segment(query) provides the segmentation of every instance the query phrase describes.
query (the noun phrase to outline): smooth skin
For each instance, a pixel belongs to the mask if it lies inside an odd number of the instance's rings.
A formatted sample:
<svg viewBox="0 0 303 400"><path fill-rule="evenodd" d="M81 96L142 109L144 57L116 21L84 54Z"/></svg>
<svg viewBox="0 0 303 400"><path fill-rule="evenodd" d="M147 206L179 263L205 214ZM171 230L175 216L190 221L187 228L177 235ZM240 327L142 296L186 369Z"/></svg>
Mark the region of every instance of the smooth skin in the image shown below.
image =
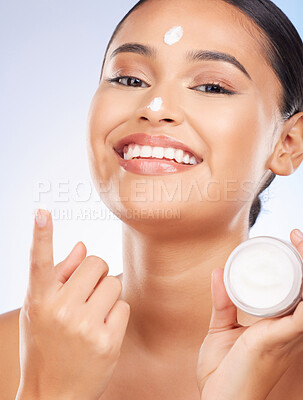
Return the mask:
<svg viewBox="0 0 303 400"><path fill-rule="evenodd" d="M198 398L200 394L193 389L197 380L195 366L197 362L202 340L207 336L212 307L211 288L211 272L219 267L223 269L229 255L234 248L249 237L248 218L252 201L262 184L272 172L282 176L290 175L301 165L303 157L303 113L298 113L284 123L279 110L282 88L266 57L263 38L250 20L228 4L218 1L175 0L159 1L155 0L147 3L131 15L117 35L109 48L101 81L92 102L88 120L88 150L92 177L103 201L123 222L123 285L122 298L130 304L131 312L127 333L135 349L142 349L142 356L133 357L141 377L123 381L124 387L131 388L131 396L146 397L144 388L156 381L152 395L168 399ZM136 175L124 171L116 160L113 147L122 137L135 132L145 132L151 134L166 134L183 141L203 158L203 162L188 172L159 176ZM187 51L199 49L223 51L236 57L249 73L251 79L229 63L215 61L189 63L184 56ZM296 364L277 389L272 389L274 399L296 398L301 379ZM153 46L157 52L154 58L132 53L122 53L111 59L110 54L119 46L131 42ZM178 43L168 47L163 40L164 34L173 26L181 25L185 34ZM152 211L181 211L182 218L144 217L145 209ZM235 94L231 95L207 92L204 84L219 82ZM245 326L259 320L238 311L238 323ZM146 108L155 97L161 97L164 103L158 112ZM108 81L118 74L136 77L136 83L120 79L120 84ZM244 370L236 360L230 371L242 378ZM173 196L177 183L181 188L183 197ZM109 387L108 394L119 394L119 383L117 388ZM243 388L234 379L236 391L239 397ZM253 378L255 373L249 368L245 379ZM116 374L116 383L123 374L122 368ZM261 395L268 391L268 376ZM161 191L158 183L165 187L167 191ZM301 357L297 356L302 371Z"/></svg>
<svg viewBox="0 0 303 400"><path fill-rule="evenodd" d="M129 305L119 298L121 291L121 282L117 277L107 276L108 266L101 258L93 256L85 257L86 249L82 242L78 243L66 260L54 267L53 262L52 231L52 217L47 211L40 211L48 218L46 226L42 228L35 223L31 250L30 275L28 290L19 318L20 330L20 350L21 378L16 400L42 399L95 399L104 398L104 394L117 364L129 316ZM292 315L283 318L263 319L249 327L241 326L237 321L237 309L228 297L223 284L223 269L217 267L212 274L212 288L213 309L208 333L200 349L197 372L197 380L201 398L205 400L222 399L231 400L240 396L241 400L266 399L271 390L294 361L303 352L303 300ZM303 240L299 239L293 230L292 235L293 243L303 257ZM235 364L241 366L236 374L234 370ZM80 246L84 246L85 251L79 251Z"/></svg>
<svg viewBox="0 0 303 400"><path fill-rule="evenodd" d="M249 327L240 325L237 320L237 309L226 293L223 282L224 269L214 269L212 277L213 306L212 316L208 333L200 349L197 374L202 400L223 399L259 400L267 399L270 392L279 381L288 368L294 365L295 360L302 356L303 348L303 300L298 304L294 312L290 315L283 317L261 319ZM297 231L293 230L291 236L292 241L303 259L303 239L297 236ZM239 366L235 374L234 370L235 366Z"/></svg>
<svg viewBox="0 0 303 400"><path fill-rule="evenodd" d="M229 302L222 281L223 268L231 251L248 237L248 215L254 195L271 170L278 175L291 175L300 165L303 158L303 113L296 114L286 122L282 122L278 107L281 94L281 87L273 71L266 61L259 33L249 20L229 5L216 0L160 0L155 0L147 3L129 17L109 49L109 54L126 41L152 45L159 51L154 60L139 54L125 53L106 59L103 76L92 102L88 118L87 145L92 177L103 201L123 222L123 263L122 290L119 298L130 305L130 313L117 364L109 381L99 381L100 387L94 386L97 392L106 386L101 400L134 399L199 400L237 399L242 400L298 400L303 393L302 332L302 305L298 306L292 318L271 321L258 319L237 311ZM184 142L203 157L203 162L187 172L156 177L131 174L123 170L115 157L113 146L122 137L135 132L166 134ZM11 385L10 393L16 394L18 377L7 372L8 363L17 371L16 331L18 311L2 317L1 336L7 344L2 368ZM188 49L218 50L231 54L243 64L253 80L228 63L210 61L190 64L183 56ZM118 72L141 79L141 88L115 84L107 81ZM164 33L177 24L185 30L182 39L171 47L163 42ZM218 82L237 94L231 96L221 93L206 93L204 84ZM147 218L143 210L181 211L181 218L171 219L164 213ZM164 99L162 108L155 112L147 107L155 96ZM291 240L302 254L302 241L298 241L292 229ZM171 197L177 182L182 189L182 198ZM7 399L11 399L3 382L1 388ZM162 193L156 183L162 183L168 191ZM285 336L278 335L281 326L286 327ZM213 297L211 290L211 275L214 270ZM83 384L88 388L91 384L86 380ZM75 328L74 335L81 334Z"/></svg>
<svg viewBox="0 0 303 400"><path fill-rule="evenodd" d="M59 274L54 268L53 255L53 234L52 219L49 211L41 210L41 214L46 217L46 226L40 227L35 221L30 258L30 268L29 283L25 300L20 313L20 356L21 374L19 390L16 399L78 399L97 400L104 392L118 360L129 316L130 306L119 298L122 289L120 280L113 276L107 276L109 269L105 261L95 256L84 257L81 263L71 264L64 263L56 269L60 270Z"/></svg>

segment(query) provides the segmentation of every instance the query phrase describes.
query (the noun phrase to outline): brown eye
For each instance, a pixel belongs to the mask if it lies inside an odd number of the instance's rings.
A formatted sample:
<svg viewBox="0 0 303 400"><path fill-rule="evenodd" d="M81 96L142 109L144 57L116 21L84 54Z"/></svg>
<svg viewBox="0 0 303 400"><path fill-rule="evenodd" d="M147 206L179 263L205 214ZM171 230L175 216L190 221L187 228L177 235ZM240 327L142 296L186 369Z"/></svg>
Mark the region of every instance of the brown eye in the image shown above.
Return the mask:
<svg viewBox="0 0 303 400"><path fill-rule="evenodd" d="M110 82L116 82L121 85L125 86L136 87L142 87L141 84L142 83L146 85L143 81L135 77L129 76L121 76L107 80ZM123 79L125 83L121 83ZM146 87L148 87L147 85Z"/></svg>
<svg viewBox="0 0 303 400"><path fill-rule="evenodd" d="M200 90L203 92L213 94L234 94L234 92L228 90L221 85L220 84L212 83L207 83L207 84L196 86L195 88L201 87L205 87L205 90Z"/></svg>

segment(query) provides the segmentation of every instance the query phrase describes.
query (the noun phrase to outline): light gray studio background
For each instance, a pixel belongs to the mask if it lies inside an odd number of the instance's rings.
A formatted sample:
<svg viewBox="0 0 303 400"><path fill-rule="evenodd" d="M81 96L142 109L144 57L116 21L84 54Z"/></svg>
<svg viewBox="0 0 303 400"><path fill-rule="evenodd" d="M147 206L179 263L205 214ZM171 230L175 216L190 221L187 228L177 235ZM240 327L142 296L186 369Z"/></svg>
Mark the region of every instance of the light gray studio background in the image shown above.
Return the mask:
<svg viewBox="0 0 303 400"><path fill-rule="evenodd" d="M0 235L0 314L22 306L27 284L29 251L31 245L34 209L40 205L54 210L54 248L55 264L65 258L77 241L82 240L88 248L88 254L98 255L108 263L112 276L122 272L121 222L101 203L90 181L85 142L85 129L87 113L90 101L97 87L101 64L106 46L112 32L125 13L135 4L136 0L88 0L84 1L66 0L1 0L0 5L0 105L1 113L0 124L1 140L0 173L1 180ZM249 237L260 235L272 235L289 241L290 230L297 227L303 229L303 164L295 173L288 177L277 177L268 190L264 191L264 209ZM277 4L289 17L303 37L303 2L299 0L275 0ZM92 219L88 213L92 210L103 210L97 219ZM38 192L46 191L39 198Z"/></svg>

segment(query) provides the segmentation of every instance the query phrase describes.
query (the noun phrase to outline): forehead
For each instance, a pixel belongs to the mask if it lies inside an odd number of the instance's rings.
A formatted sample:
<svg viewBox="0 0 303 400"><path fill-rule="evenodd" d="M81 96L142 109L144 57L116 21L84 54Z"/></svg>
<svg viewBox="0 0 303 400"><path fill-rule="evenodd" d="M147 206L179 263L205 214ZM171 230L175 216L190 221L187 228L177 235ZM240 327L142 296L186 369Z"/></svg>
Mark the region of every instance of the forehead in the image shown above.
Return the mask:
<svg viewBox="0 0 303 400"><path fill-rule="evenodd" d="M214 50L232 55L244 66L255 83L263 92L272 94L272 90L276 90L279 97L282 92L282 87L269 62L266 52L267 43L264 32L246 15L237 8L221 0L149 0L131 14L126 20L112 42L108 52L109 55L119 46L125 43L136 42L149 45L155 47L159 58L177 69L188 50ZM178 42L170 46L164 42L164 34L174 26L181 26L183 30L183 36Z"/></svg>
<svg viewBox="0 0 303 400"><path fill-rule="evenodd" d="M165 57L170 50L173 55L184 49L204 49L228 50L235 56L243 58L247 55L255 54L258 62L263 55L262 38L257 28L252 21L235 7L220 0L149 0L131 14L126 20L112 43L110 50L125 42L143 42L156 45L159 51L163 50ZM168 46L163 42L164 35L172 26L182 26L184 33L178 45Z"/></svg>

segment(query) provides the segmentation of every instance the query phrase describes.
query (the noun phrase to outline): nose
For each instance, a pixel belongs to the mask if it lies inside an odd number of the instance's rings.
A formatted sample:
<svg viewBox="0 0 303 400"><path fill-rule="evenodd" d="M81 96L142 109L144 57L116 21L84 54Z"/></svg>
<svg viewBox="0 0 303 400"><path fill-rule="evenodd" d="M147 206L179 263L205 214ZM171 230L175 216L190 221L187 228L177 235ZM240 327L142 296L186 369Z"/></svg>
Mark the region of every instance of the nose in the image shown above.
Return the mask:
<svg viewBox="0 0 303 400"><path fill-rule="evenodd" d="M137 116L140 121L148 121L151 126L159 126L169 124L174 126L182 124L184 120L184 113L181 107L177 97L171 92L169 93L158 90L157 92L149 93L149 95L143 99L141 104L137 111Z"/></svg>

